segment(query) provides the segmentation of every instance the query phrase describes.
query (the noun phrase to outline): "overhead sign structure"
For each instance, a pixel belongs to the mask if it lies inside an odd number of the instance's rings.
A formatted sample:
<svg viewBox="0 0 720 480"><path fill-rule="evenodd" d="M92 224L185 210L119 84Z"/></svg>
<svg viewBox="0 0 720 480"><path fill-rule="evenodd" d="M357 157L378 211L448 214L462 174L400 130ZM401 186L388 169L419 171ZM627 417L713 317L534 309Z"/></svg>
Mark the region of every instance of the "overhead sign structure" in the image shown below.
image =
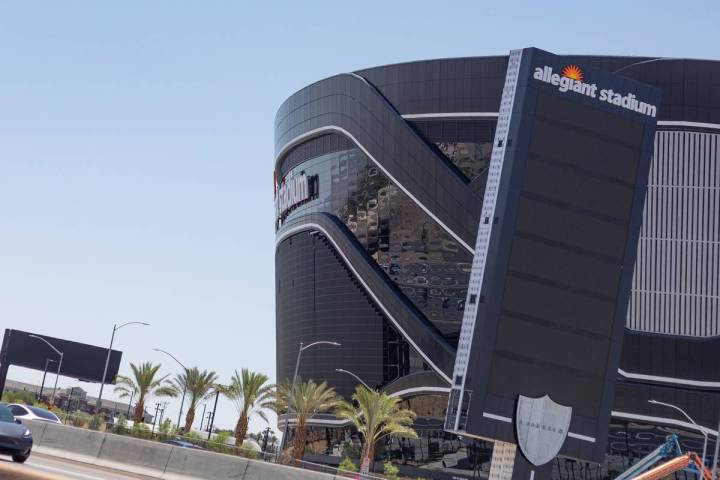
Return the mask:
<svg viewBox="0 0 720 480"><path fill-rule="evenodd" d="M511 52L497 125L445 425L446 431L518 445L525 460L534 468L547 465L557 454L598 462L603 461L641 221L660 98L659 89L536 49L531 48Z"/></svg>
<svg viewBox="0 0 720 480"><path fill-rule="evenodd" d="M12 365L43 371L48 359L57 360L58 355L46 342L64 354L63 358L60 375L89 382L103 382L103 373L107 357L108 349L63 339L6 328L0 352L0 395L4 389L8 368ZM113 383L118 373L123 352L112 350L104 383Z"/></svg>

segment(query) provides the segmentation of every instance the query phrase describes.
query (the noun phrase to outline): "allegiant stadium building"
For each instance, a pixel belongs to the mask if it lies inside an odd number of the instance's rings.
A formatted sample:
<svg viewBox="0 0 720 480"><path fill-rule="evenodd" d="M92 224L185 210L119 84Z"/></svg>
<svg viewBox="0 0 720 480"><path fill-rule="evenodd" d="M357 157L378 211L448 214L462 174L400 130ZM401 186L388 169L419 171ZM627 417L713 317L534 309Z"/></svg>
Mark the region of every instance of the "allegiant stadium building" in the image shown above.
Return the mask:
<svg viewBox="0 0 720 480"><path fill-rule="evenodd" d="M419 439L394 439L378 450L378 460L389 459L414 476L432 478L472 478L487 471L493 443L448 434L443 427L473 257L508 56L423 61L372 68L327 78L298 91L282 104L275 119L275 182L277 379L287 379L293 376L299 346L321 340L337 342L342 346L320 345L304 350L298 376L326 381L347 399L360 381L402 398L405 406L416 411ZM720 408L720 61L632 57L566 56L567 62L592 65L661 88L662 98L629 306L605 464L593 464L569 458L556 458L553 477L613 477L661 443L670 432L678 434L683 448L700 452L707 433L710 454L716 440ZM333 464L358 445L355 432L329 414L314 417L305 456L311 459ZM671 403L687 412L697 426L674 409L647 401Z"/></svg>

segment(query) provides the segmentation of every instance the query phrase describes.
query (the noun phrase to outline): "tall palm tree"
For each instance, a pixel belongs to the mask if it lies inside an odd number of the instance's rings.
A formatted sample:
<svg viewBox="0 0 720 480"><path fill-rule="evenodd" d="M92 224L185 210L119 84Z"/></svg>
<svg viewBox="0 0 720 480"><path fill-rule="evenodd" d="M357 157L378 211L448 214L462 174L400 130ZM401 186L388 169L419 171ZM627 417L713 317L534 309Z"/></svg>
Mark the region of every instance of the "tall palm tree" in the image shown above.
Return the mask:
<svg viewBox="0 0 720 480"><path fill-rule="evenodd" d="M326 412L334 408L341 400L333 389L324 382L317 384L311 379L304 383L299 377L292 396L292 411L296 417L296 431L293 444L293 456L296 462L301 459L304 451L307 428L307 421L317 413ZM290 381L284 381L277 387L276 398L276 408L278 413L288 413L288 400L290 396L291 386Z"/></svg>
<svg viewBox="0 0 720 480"><path fill-rule="evenodd" d="M244 438L247 433L249 420L252 415L256 414L268 423L268 419L263 410L273 406L273 385L268 384L269 377L263 374L252 372L244 367L240 373L236 370L229 385L222 388L221 392L234 403L239 415L234 433L236 446L242 446Z"/></svg>
<svg viewBox="0 0 720 480"><path fill-rule="evenodd" d="M355 427L364 439L364 443L361 455L361 473L369 473L370 466L374 458L375 447L379 440L386 437L400 437L417 438L417 434L411 427L416 415L413 411L401 408L401 399L397 397L391 397L384 393L369 389L364 386L358 386L352 398L356 405L345 402L340 403L335 411L338 418L349 420Z"/></svg>
<svg viewBox="0 0 720 480"><path fill-rule="evenodd" d="M210 396L212 390L216 385L218 377L215 372L205 370L201 371L196 367L192 367L181 374L177 374L171 383L176 396L181 394L185 390L189 396L189 405L185 420L184 432L190 432L195 418L195 413L198 403Z"/></svg>
<svg viewBox="0 0 720 480"><path fill-rule="evenodd" d="M144 414L146 400L152 395L161 396L177 396L175 389L168 383L167 376L157 377L162 364L153 365L150 361L137 366L131 362L130 366L132 371L132 378L127 376L119 376L114 391L120 394L120 398L130 397L136 394L137 400L133 418L134 423L142 422Z"/></svg>

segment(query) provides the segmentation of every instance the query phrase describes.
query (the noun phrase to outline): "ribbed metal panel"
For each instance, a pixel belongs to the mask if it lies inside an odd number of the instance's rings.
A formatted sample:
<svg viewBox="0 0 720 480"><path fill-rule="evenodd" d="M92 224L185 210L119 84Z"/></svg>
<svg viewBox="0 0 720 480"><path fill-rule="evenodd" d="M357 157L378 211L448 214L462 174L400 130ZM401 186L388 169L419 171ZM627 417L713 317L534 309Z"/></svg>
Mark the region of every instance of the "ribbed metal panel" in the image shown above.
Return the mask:
<svg viewBox="0 0 720 480"><path fill-rule="evenodd" d="M659 131L656 135L654 156L651 168L642 229L634 275L632 295L628 311L627 328L638 331L699 337L720 336L720 195L720 134L680 131Z"/></svg>

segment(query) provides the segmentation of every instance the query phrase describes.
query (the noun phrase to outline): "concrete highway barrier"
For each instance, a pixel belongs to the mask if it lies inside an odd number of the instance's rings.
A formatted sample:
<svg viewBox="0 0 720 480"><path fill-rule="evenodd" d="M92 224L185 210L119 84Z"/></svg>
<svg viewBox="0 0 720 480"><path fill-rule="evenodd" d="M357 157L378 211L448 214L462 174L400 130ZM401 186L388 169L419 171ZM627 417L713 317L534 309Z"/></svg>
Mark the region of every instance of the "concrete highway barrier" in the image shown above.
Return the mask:
<svg viewBox="0 0 720 480"><path fill-rule="evenodd" d="M22 422L31 430L34 440L34 451L44 454L164 480L186 480L190 478L213 480L330 480L343 477L228 455L180 447L108 433L100 432L45 422L26 421Z"/></svg>

